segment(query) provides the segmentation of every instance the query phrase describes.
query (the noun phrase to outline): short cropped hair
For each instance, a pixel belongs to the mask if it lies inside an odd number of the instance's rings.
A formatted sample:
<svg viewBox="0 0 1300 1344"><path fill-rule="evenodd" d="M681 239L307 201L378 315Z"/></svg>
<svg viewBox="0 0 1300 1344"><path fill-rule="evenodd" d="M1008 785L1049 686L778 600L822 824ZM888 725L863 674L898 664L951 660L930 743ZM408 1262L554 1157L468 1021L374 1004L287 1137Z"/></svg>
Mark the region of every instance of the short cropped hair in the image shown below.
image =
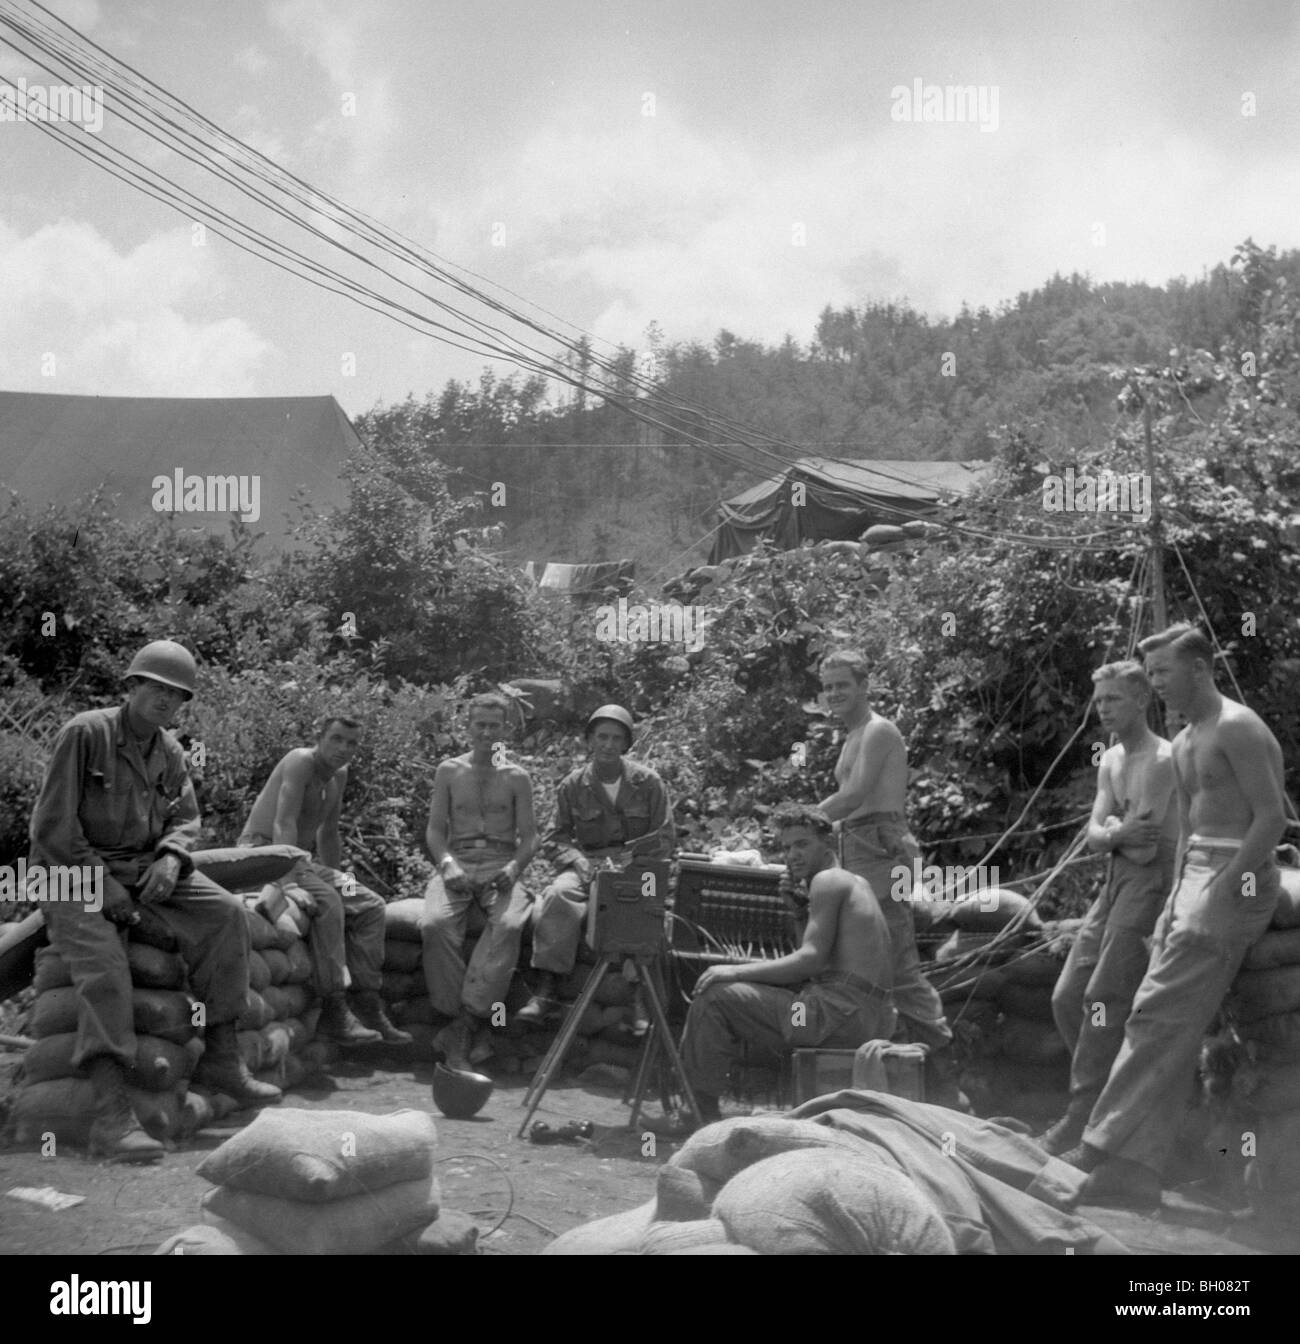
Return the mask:
<svg viewBox="0 0 1300 1344"><path fill-rule="evenodd" d="M1142 666L1135 660L1128 659L1105 664L1091 674L1094 685L1106 680L1114 680L1122 682L1131 692L1140 692L1149 696L1152 690L1150 682Z"/></svg>
<svg viewBox="0 0 1300 1344"><path fill-rule="evenodd" d="M358 719L341 715L327 715L321 719L318 727L317 740L322 739L336 723L348 730L360 731L363 727L362 722Z"/></svg>
<svg viewBox="0 0 1300 1344"><path fill-rule="evenodd" d="M769 825L774 835L779 835L781 831L797 827L805 827L813 830L820 835L829 836L833 830L833 822L822 809L812 805L784 804L773 811L769 818Z"/></svg>
<svg viewBox="0 0 1300 1344"><path fill-rule="evenodd" d="M1202 659L1212 671L1214 664L1214 650L1209 640L1201 630L1187 623L1178 623L1141 641L1137 647L1144 656L1161 648L1171 648L1181 660Z"/></svg>
<svg viewBox="0 0 1300 1344"><path fill-rule="evenodd" d="M500 712L507 723L511 722L512 706L509 700L503 694L492 692L487 692L473 696L467 707L467 711L471 716L476 709L492 709Z"/></svg>
<svg viewBox="0 0 1300 1344"><path fill-rule="evenodd" d="M855 649L839 649L827 654L821 661L819 668L819 675L824 673L828 668L843 668L850 672L856 681L861 682L867 678L870 665L864 653Z"/></svg>

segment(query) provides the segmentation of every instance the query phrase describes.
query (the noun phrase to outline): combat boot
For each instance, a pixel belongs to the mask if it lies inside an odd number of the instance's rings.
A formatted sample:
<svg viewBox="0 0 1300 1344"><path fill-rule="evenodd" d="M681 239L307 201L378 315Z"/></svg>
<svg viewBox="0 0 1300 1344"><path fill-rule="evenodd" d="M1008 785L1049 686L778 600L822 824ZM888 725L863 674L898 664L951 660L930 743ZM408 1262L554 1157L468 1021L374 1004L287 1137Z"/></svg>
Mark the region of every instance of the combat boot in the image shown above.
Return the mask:
<svg viewBox="0 0 1300 1344"><path fill-rule="evenodd" d="M525 1006L515 1014L515 1022L542 1024L559 1009L560 1005L556 996L558 987L557 977L552 972L544 972L540 975L535 991Z"/></svg>
<svg viewBox="0 0 1300 1344"><path fill-rule="evenodd" d="M370 1029L362 1024L351 1011L345 993L337 993L326 998L317 1026L316 1034L345 1046L377 1044L384 1038L379 1031Z"/></svg>
<svg viewBox="0 0 1300 1344"><path fill-rule="evenodd" d="M239 1055L237 1029L234 1021L207 1026L205 1037L205 1050L195 1074L196 1081L216 1092L221 1093L246 1106L267 1104L280 1101L282 1097L281 1089L271 1084L261 1082L253 1077Z"/></svg>
<svg viewBox="0 0 1300 1344"><path fill-rule="evenodd" d="M92 1156L107 1158L110 1163L137 1163L152 1162L161 1158L164 1152L163 1144L146 1133L135 1114L126 1091L124 1069L113 1057L98 1056L90 1064L88 1070L95 1094L95 1116L89 1132L89 1151Z"/></svg>
<svg viewBox="0 0 1300 1344"><path fill-rule="evenodd" d="M408 1033L397 1028L387 1016L382 1000L377 991L357 991L353 997L353 1008L355 1017L364 1027L378 1032L384 1043L394 1045L410 1045L414 1038Z"/></svg>

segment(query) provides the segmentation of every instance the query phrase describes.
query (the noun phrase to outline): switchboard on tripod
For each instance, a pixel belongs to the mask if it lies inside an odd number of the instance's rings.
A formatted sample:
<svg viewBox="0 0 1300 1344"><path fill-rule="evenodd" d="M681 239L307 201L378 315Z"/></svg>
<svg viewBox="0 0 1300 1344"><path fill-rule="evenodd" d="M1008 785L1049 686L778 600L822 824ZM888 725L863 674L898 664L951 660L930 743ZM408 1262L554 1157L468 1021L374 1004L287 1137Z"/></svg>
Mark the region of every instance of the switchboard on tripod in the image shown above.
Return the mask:
<svg viewBox="0 0 1300 1344"><path fill-rule="evenodd" d="M669 865L665 860L629 865L621 870L606 869L598 872L593 893L588 903L587 944L598 953L617 953L630 956L653 956L665 946L665 928L669 874Z"/></svg>

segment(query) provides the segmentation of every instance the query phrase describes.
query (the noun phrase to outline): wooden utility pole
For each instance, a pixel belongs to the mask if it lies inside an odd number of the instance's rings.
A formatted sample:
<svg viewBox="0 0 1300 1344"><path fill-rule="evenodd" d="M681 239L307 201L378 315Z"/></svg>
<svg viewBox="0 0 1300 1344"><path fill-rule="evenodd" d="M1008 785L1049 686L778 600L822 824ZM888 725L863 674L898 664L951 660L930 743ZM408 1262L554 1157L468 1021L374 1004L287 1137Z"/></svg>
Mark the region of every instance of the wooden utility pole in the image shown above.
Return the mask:
<svg viewBox="0 0 1300 1344"><path fill-rule="evenodd" d="M1143 400L1145 452L1146 469L1150 496L1150 538L1151 578L1153 601L1154 631L1158 632L1166 628L1168 622L1163 577L1163 549L1157 486L1156 482L1152 436L1152 416L1149 391Z"/></svg>

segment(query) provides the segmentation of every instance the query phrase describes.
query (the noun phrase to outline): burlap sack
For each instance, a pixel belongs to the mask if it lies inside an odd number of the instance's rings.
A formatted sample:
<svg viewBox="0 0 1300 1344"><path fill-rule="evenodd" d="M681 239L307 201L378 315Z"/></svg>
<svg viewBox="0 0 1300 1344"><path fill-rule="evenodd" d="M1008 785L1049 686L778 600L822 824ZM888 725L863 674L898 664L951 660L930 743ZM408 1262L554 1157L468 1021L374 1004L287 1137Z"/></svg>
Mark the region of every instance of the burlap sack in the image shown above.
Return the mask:
<svg viewBox="0 0 1300 1344"><path fill-rule="evenodd" d="M289 965L289 971L285 983L289 985L298 985L310 982L312 975L312 966L309 948L302 939L296 939L285 949Z"/></svg>
<svg viewBox="0 0 1300 1344"><path fill-rule="evenodd" d="M95 1114L95 1090L89 1079L68 1077L33 1083L17 1093L11 1106L10 1123L14 1143L24 1145L43 1142L45 1133L53 1133L59 1141L77 1145L85 1142ZM184 1091L155 1092L127 1088L134 1112L147 1132L159 1140L174 1139L180 1132Z"/></svg>
<svg viewBox="0 0 1300 1344"><path fill-rule="evenodd" d="M147 1035L137 1035L136 1040L136 1060L127 1073L127 1084L149 1091L174 1090L193 1073L197 1059L187 1047ZM69 1077L87 1077L85 1070L73 1067L72 1060L78 1038L74 1031L41 1038L25 1052L22 1062L23 1079L29 1083Z"/></svg>
<svg viewBox="0 0 1300 1344"><path fill-rule="evenodd" d="M246 993L244 1009L237 1020L238 1027L242 1030L259 1030L278 1017L270 1003L260 994L250 988Z"/></svg>
<svg viewBox="0 0 1300 1344"><path fill-rule="evenodd" d="M152 1254L157 1255L273 1255L279 1253L237 1225L214 1215L210 1224L193 1225L165 1240Z"/></svg>
<svg viewBox="0 0 1300 1344"><path fill-rule="evenodd" d="M904 1175L864 1155L806 1150L783 1153L745 1168L725 1185L714 1202L713 1216L725 1226L727 1239L747 1246L762 1254L919 1255L956 1255L956 1245L938 1209Z"/></svg>
<svg viewBox="0 0 1300 1344"><path fill-rule="evenodd" d="M388 1002L403 1001L416 996L426 991L426 982L422 972L400 972L384 969L381 990L382 997Z"/></svg>
<svg viewBox="0 0 1300 1344"><path fill-rule="evenodd" d="M420 971L422 967L422 946L417 942L386 936L383 968L386 976L390 971L408 974Z"/></svg>
<svg viewBox="0 0 1300 1344"><path fill-rule="evenodd" d="M249 931L251 948L260 952L278 948L280 935L274 925L257 910L253 908L252 904L246 901L244 905L245 918Z"/></svg>
<svg viewBox="0 0 1300 1344"><path fill-rule="evenodd" d="M269 986L279 986L287 982L291 971L290 961L286 953L277 947L269 947L259 952L269 972ZM259 992L265 993L265 988L259 988Z"/></svg>
<svg viewBox="0 0 1300 1344"><path fill-rule="evenodd" d="M60 955L54 948L47 946L37 949L35 956L35 970L32 985L38 996L50 990L71 986L73 982L71 972Z"/></svg>
<svg viewBox="0 0 1300 1344"><path fill-rule="evenodd" d="M411 897L387 903L385 910L385 933L386 939L418 944L422 943L420 921L424 907L424 900L419 897Z"/></svg>
<svg viewBox="0 0 1300 1344"><path fill-rule="evenodd" d="M282 1020L296 1017L300 1018L307 1009L309 1001L309 993L302 984L270 985L263 993L262 998L271 1014L267 1021Z"/></svg>
<svg viewBox="0 0 1300 1344"><path fill-rule="evenodd" d="M1300 965L1284 965L1273 968L1239 972L1232 986L1228 1002L1239 1023L1247 1023L1300 1010Z"/></svg>
<svg viewBox="0 0 1300 1344"><path fill-rule="evenodd" d="M432 1117L425 1111L401 1110L382 1117L354 1111L285 1109L261 1111L250 1125L203 1160L197 1173L215 1184L288 1200L319 1203L376 1192L395 1184L431 1177L438 1133Z"/></svg>
<svg viewBox="0 0 1300 1344"><path fill-rule="evenodd" d="M261 953L254 950L249 954L249 987L259 994L271 984L270 969Z"/></svg>
<svg viewBox="0 0 1300 1344"><path fill-rule="evenodd" d="M438 1216L440 1197L437 1179L427 1177L325 1202L304 1202L269 1196L222 1185L208 1192L201 1200L205 1218L212 1214L227 1218L283 1253L314 1255L354 1255L370 1253L389 1242L433 1221Z"/></svg>
<svg viewBox="0 0 1300 1344"><path fill-rule="evenodd" d="M128 961L133 985L140 988L183 989L186 983L186 965L178 954L161 950L142 943L128 942L127 951Z"/></svg>
<svg viewBox="0 0 1300 1344"><path fill-rule="evenodd" d="M135 1032L183 1044L196 1034L192 1019L193 1004L189 997L182 991L138 988L132 990L133 1022ZM78 994L72 986L47 991L35 1000L29 1016L28 1032L38 1039L77 1030Z"/></svg>
<svg viewBox="0 0 1300 1344"><path fill-rule="evenodd" d="M268 845L246 848L231 847L191 851L190 857L198 871L230 892L242 892L282 878L299 862L310 857L307 851L288 845Z"/></svg>

